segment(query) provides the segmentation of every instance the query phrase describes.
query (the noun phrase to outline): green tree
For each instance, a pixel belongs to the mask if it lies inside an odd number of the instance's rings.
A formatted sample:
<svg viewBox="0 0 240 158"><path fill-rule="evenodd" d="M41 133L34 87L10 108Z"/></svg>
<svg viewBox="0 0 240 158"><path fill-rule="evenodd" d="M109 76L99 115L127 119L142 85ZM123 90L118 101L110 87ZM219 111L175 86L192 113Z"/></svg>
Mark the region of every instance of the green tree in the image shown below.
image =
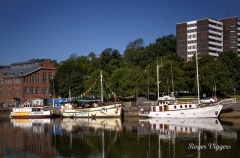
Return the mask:
<svg viewBox="0 0 240 158"><path fill-rule="evenodd" d="M73 59L69 59L65 61L57 68L57 72L54 78L54 86L55 92L57 96L65 97L69 97L69 88L71 91L71 95L72 97L76 97L84 91L84 84L83 86L84 80L84 74L81 72L84 72L82 66L77 60ZM53 94L53 91L50 92ZM53 85L50 86L53 87Z"/></svg>
<svg viewBox="0 0 240 158"><path fill-rule="evenodd" d="M230 78L235 82L236 90L240 91L240 61L237 53L233 52L234 51L230 51L228 52L224 52L220 53L220 54L217 60L224 64L226 66L230 73ZM233 92L233 89L232 90Z"/></svg>

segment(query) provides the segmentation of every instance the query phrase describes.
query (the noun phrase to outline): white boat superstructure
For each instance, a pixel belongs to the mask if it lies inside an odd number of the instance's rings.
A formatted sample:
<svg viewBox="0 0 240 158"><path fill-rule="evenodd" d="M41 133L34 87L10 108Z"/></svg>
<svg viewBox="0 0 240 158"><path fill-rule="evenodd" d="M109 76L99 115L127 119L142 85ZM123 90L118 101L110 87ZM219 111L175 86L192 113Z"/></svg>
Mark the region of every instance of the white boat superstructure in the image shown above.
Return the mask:
<svg viewBox="0 0 240 158"><path fill-rule="evenodd" d="M28 102L26 102L20 106L16 108L12 108L12 110L10 114L10 117L13 118L44 118L51 117L53 115L53 111L49 110L44 110L42 105L40 106L36 105L36 106L27 101Z"/></svg>

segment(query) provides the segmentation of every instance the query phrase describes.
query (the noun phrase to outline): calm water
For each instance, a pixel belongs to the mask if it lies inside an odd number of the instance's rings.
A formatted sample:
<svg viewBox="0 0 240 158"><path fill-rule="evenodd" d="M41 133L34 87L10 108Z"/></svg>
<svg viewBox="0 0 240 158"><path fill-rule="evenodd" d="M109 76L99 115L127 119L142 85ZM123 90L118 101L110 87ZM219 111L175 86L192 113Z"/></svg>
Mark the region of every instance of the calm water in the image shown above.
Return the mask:
<svg viewBox="0 0 240 158"><path fill-rule="evenodd" d="M171 157L176 158L181 157L208 157L213 158L240 157L240 123L234 123L236 120L221 121L217 119L157 119L141 119L137 118L111 119L68 119L56 118L54 119L0 119L0 157L4 157L8 158L15 157L57 157L62 158L67 157L96 158L150 158Z"/></svg>

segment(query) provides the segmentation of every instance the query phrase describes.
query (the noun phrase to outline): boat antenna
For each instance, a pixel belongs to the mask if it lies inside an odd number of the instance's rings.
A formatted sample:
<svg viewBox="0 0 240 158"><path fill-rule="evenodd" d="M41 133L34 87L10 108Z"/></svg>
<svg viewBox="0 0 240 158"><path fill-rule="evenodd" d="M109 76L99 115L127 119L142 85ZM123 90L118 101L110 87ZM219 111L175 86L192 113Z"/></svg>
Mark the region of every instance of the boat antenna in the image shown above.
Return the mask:
<svg viewBox="0 0 240 158"><path fill-rule="evenodd" d="M196 51L196 71L197 75L196 73L197 81L197 87L198 93L197 91L198 95L198 105L200 103L200 99L199 90L199 80L198 67L198 55L197 57L198 53Z"/></svg>

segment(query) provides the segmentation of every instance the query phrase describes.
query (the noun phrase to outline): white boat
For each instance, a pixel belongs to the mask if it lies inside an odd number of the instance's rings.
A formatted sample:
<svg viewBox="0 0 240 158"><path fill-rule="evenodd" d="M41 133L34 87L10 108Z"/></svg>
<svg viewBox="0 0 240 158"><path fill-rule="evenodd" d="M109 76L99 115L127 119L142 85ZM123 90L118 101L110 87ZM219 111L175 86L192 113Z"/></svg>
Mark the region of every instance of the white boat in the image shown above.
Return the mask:
<svg viewBox="0 0 240 158"><path fill-rule="evenodd" d="M89 107L78 107L71 101L63 103L60 110L61 110L61 116L64 117L81 117L86 118L99 117L121 117L122 111L122 104L116 103L117 104L107 105L103 105L103 96L102 75L102 71L100 75L101 77L101 90L102 106L96 104L96 101L91 101L87 100L82 102L88 103L86 102L90 103Z"/></svg>
<svg viewBox="0 0 240 158"><path fill-rule="evenodd" d="M218 103L211 104L211 106L204 106L200 104L199 100L199 90L198 61L197 54L196 52L196 57L197 77L198 98L198 103L187 102L183 102L181 103L176 100L174 96L163 97L159 97L159 85L158 86L158 99L156 103L152 105L149 106L148 109L141 107L139 107L139 116L144 117L152 117L173 118L207 118L209 117L214 118L218 117L222 109L223 105L222 105ZM157 67L157 75L158 73L158 65ZM158 80L157 84L159 84Z"/></svg>
<svg viewBox="0 0 240 158"><path fill-rule="evenodd" d="M69 102L67 103L66 103L62 106L61 107L61 116L64 117L75 117L73 118L82 117L88 118L97 117L121 117L121 104L117 104L111 105L102 106L86 108L78 108L70 106L68 106L72 104Z"/></svg>
<svg viewBox="0 0 240 158"><path fill-rule="evenodd" d="M51 117L53 115L53 111L49 110L45 110L44 111L43 106L40 106L36 105L36 106L27 101L28 102L26 102L20 106L16 108L12 108L10 115L11 118L44 118Z"/></svg>

